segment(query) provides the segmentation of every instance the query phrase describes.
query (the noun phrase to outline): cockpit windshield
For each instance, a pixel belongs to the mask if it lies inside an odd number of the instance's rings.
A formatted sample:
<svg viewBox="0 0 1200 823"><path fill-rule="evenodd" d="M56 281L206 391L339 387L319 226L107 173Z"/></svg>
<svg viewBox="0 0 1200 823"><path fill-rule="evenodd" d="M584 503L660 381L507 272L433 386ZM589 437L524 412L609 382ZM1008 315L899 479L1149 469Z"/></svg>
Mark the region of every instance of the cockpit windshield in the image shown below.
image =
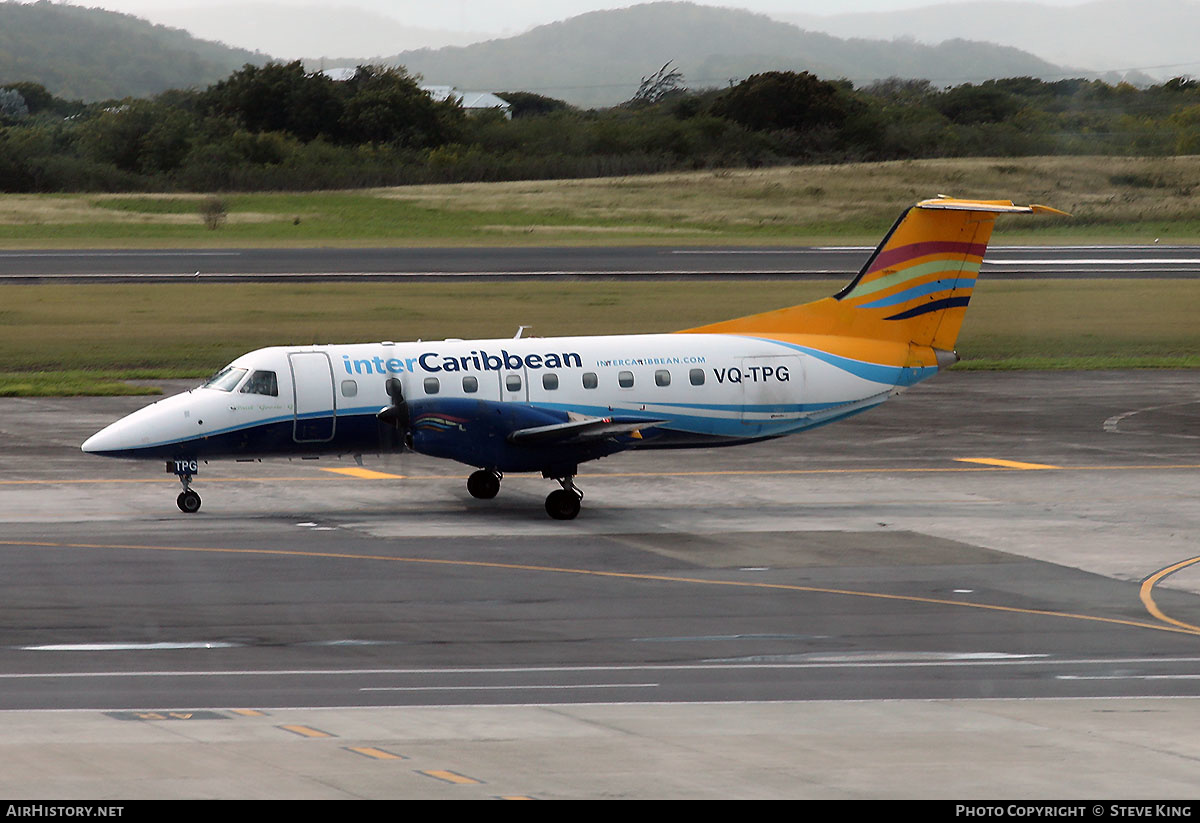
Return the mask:
<svg viewBox="0 0 1200 823"><path fill-rule="evenodd" d="M275 371L255 370L240 389L241 393L265 395L274 397L278 395L277 377Z"/></svg>
<svg viewBox="0 0 1200 823"><path fill-rule="evenodd" d="M236 368L232 366L228 366L216 374L205 383L201 388L206 388L215 389L228 392L233 390L248 371L244 368Z"/></svg>

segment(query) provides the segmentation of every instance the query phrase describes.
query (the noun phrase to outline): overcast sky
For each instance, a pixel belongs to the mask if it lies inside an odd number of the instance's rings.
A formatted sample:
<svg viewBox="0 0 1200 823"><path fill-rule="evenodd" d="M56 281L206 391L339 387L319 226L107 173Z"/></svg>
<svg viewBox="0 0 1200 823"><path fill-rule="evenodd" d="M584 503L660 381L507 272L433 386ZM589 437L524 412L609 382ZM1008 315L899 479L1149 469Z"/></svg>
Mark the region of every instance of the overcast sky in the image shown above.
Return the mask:
<svg viewBox="0 0 1200 823"><path fill-rule="evenodd" d="M439 3L431 3L426 0L262 0L249 0L288 6L358 7L380 13L412 25L429 28L516 33L537 25L568 18L588 11L625 7L636 3L599 0L443 0ZM842 0L833 4L828 0L730 0L726 2L702 2L707 5L743 8L762 13L803 14L823 15L861 11L880 11L935 5L940 2L980 2L975 0ZM95 6L154 18L153 10L206 7L219 14L223 7L233 8L236 0L70 0L72 5ZM1086 0L1033 0L1044 5L1078 5Z"/></svg>

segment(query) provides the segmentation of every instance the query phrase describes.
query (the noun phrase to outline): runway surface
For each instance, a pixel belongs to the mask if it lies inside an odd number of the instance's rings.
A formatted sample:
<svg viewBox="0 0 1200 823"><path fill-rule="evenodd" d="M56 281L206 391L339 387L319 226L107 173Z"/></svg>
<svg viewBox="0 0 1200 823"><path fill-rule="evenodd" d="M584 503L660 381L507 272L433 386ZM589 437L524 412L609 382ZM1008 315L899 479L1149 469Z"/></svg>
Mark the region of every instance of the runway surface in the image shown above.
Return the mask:
<svg viewBox="0 0 1200 823"><path fill-rule="evenodd" d="M206 465L196 483L205 507L190 517L174 509L177 482L158 467L83 456L78 442L146 399L0 399L0 701L7 733L0 742L0 789L13 796L96 797L1014 797L1194 797L1195 725L1200 718L1200 483L1200 378L1192 371L1092 373L945 374L854 420L784 440L731 449L621 455L583 467L584 511L574 523L551 522L541 509L550 482L510 475L496 501L474 501L464 490L465 469L411 455L367 459L365 474L350 460Z"/></svg>
<svg viewBox="0 0 1200 823"><path fill-rule="evenodd" d="M504 248L378 248L111 250L0 250L0 282L167 282L185 279L234 280L314 279L327 280L401 280L506 279L598 277L637 279L748 276L771 278L850 276L858 271L874 247L842 246L834 247L718 248L624 247ZM993 246L989 250L982 272L1039 277L1151 276L1173 278L1200 276L1200 247L1156 245L1114 246Z"/></svg>

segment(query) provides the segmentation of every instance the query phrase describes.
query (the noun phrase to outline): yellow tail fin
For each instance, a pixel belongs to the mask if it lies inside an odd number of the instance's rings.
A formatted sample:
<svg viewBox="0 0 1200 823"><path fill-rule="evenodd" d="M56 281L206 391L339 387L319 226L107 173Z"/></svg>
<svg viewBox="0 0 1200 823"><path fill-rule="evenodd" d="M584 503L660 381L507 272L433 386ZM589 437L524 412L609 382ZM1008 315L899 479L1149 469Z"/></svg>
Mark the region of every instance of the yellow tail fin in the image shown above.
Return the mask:
<svg viewBox="0 0 1200 823"><path fill-rule="evenodd" d="M941 198L920 202L903 213L854 280L838 294L818 301L685 330L685 333L723 333L791 340L816 335L857 339L859 345L850 345L849 357L858 352L870 359L871 352L898 351L910 354L886 356L888 360L910 360L918 350L931 354L953 350L990 236L996 213L1065 213L1042 205L1016 206L1010 201L981 201ZM930 356L917 356L921 362Z"/></svg>

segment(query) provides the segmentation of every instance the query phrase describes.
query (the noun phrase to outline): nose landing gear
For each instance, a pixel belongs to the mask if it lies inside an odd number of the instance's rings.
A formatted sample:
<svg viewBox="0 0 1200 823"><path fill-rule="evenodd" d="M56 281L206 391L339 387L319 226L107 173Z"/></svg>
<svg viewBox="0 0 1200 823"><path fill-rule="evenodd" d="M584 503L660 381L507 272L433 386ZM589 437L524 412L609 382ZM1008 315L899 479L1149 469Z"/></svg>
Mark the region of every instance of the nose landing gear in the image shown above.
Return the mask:
<svg viewBox="0 0 1200 823"><path fill-rule="evenodd" d="M176 474L182 484L183 490L177 497L177 505L181 512L191 514L197 512L201 506L201 499L197 492L191 489L191 482L194 475L198 470L198 461L192 460L176 460L167 462L166 467L168 472Z"/></svg>
<svg viewBox="0 0 1200 823"><path fill-rule="evenodd" d="M181 512L190 514L198 511L201 506L201 498L194 490L187 489L178 495L177 500L177 505Z"/></svg>
<svg viewBox="0 0 1200 823"><path fill-rule="evenodd" d="M183 486L183 491L177 496L177 505L181 512L189 514L197 512L201 506L201 499L198 493L190 488L191 475L180 475L180 479Z"/></svg>

